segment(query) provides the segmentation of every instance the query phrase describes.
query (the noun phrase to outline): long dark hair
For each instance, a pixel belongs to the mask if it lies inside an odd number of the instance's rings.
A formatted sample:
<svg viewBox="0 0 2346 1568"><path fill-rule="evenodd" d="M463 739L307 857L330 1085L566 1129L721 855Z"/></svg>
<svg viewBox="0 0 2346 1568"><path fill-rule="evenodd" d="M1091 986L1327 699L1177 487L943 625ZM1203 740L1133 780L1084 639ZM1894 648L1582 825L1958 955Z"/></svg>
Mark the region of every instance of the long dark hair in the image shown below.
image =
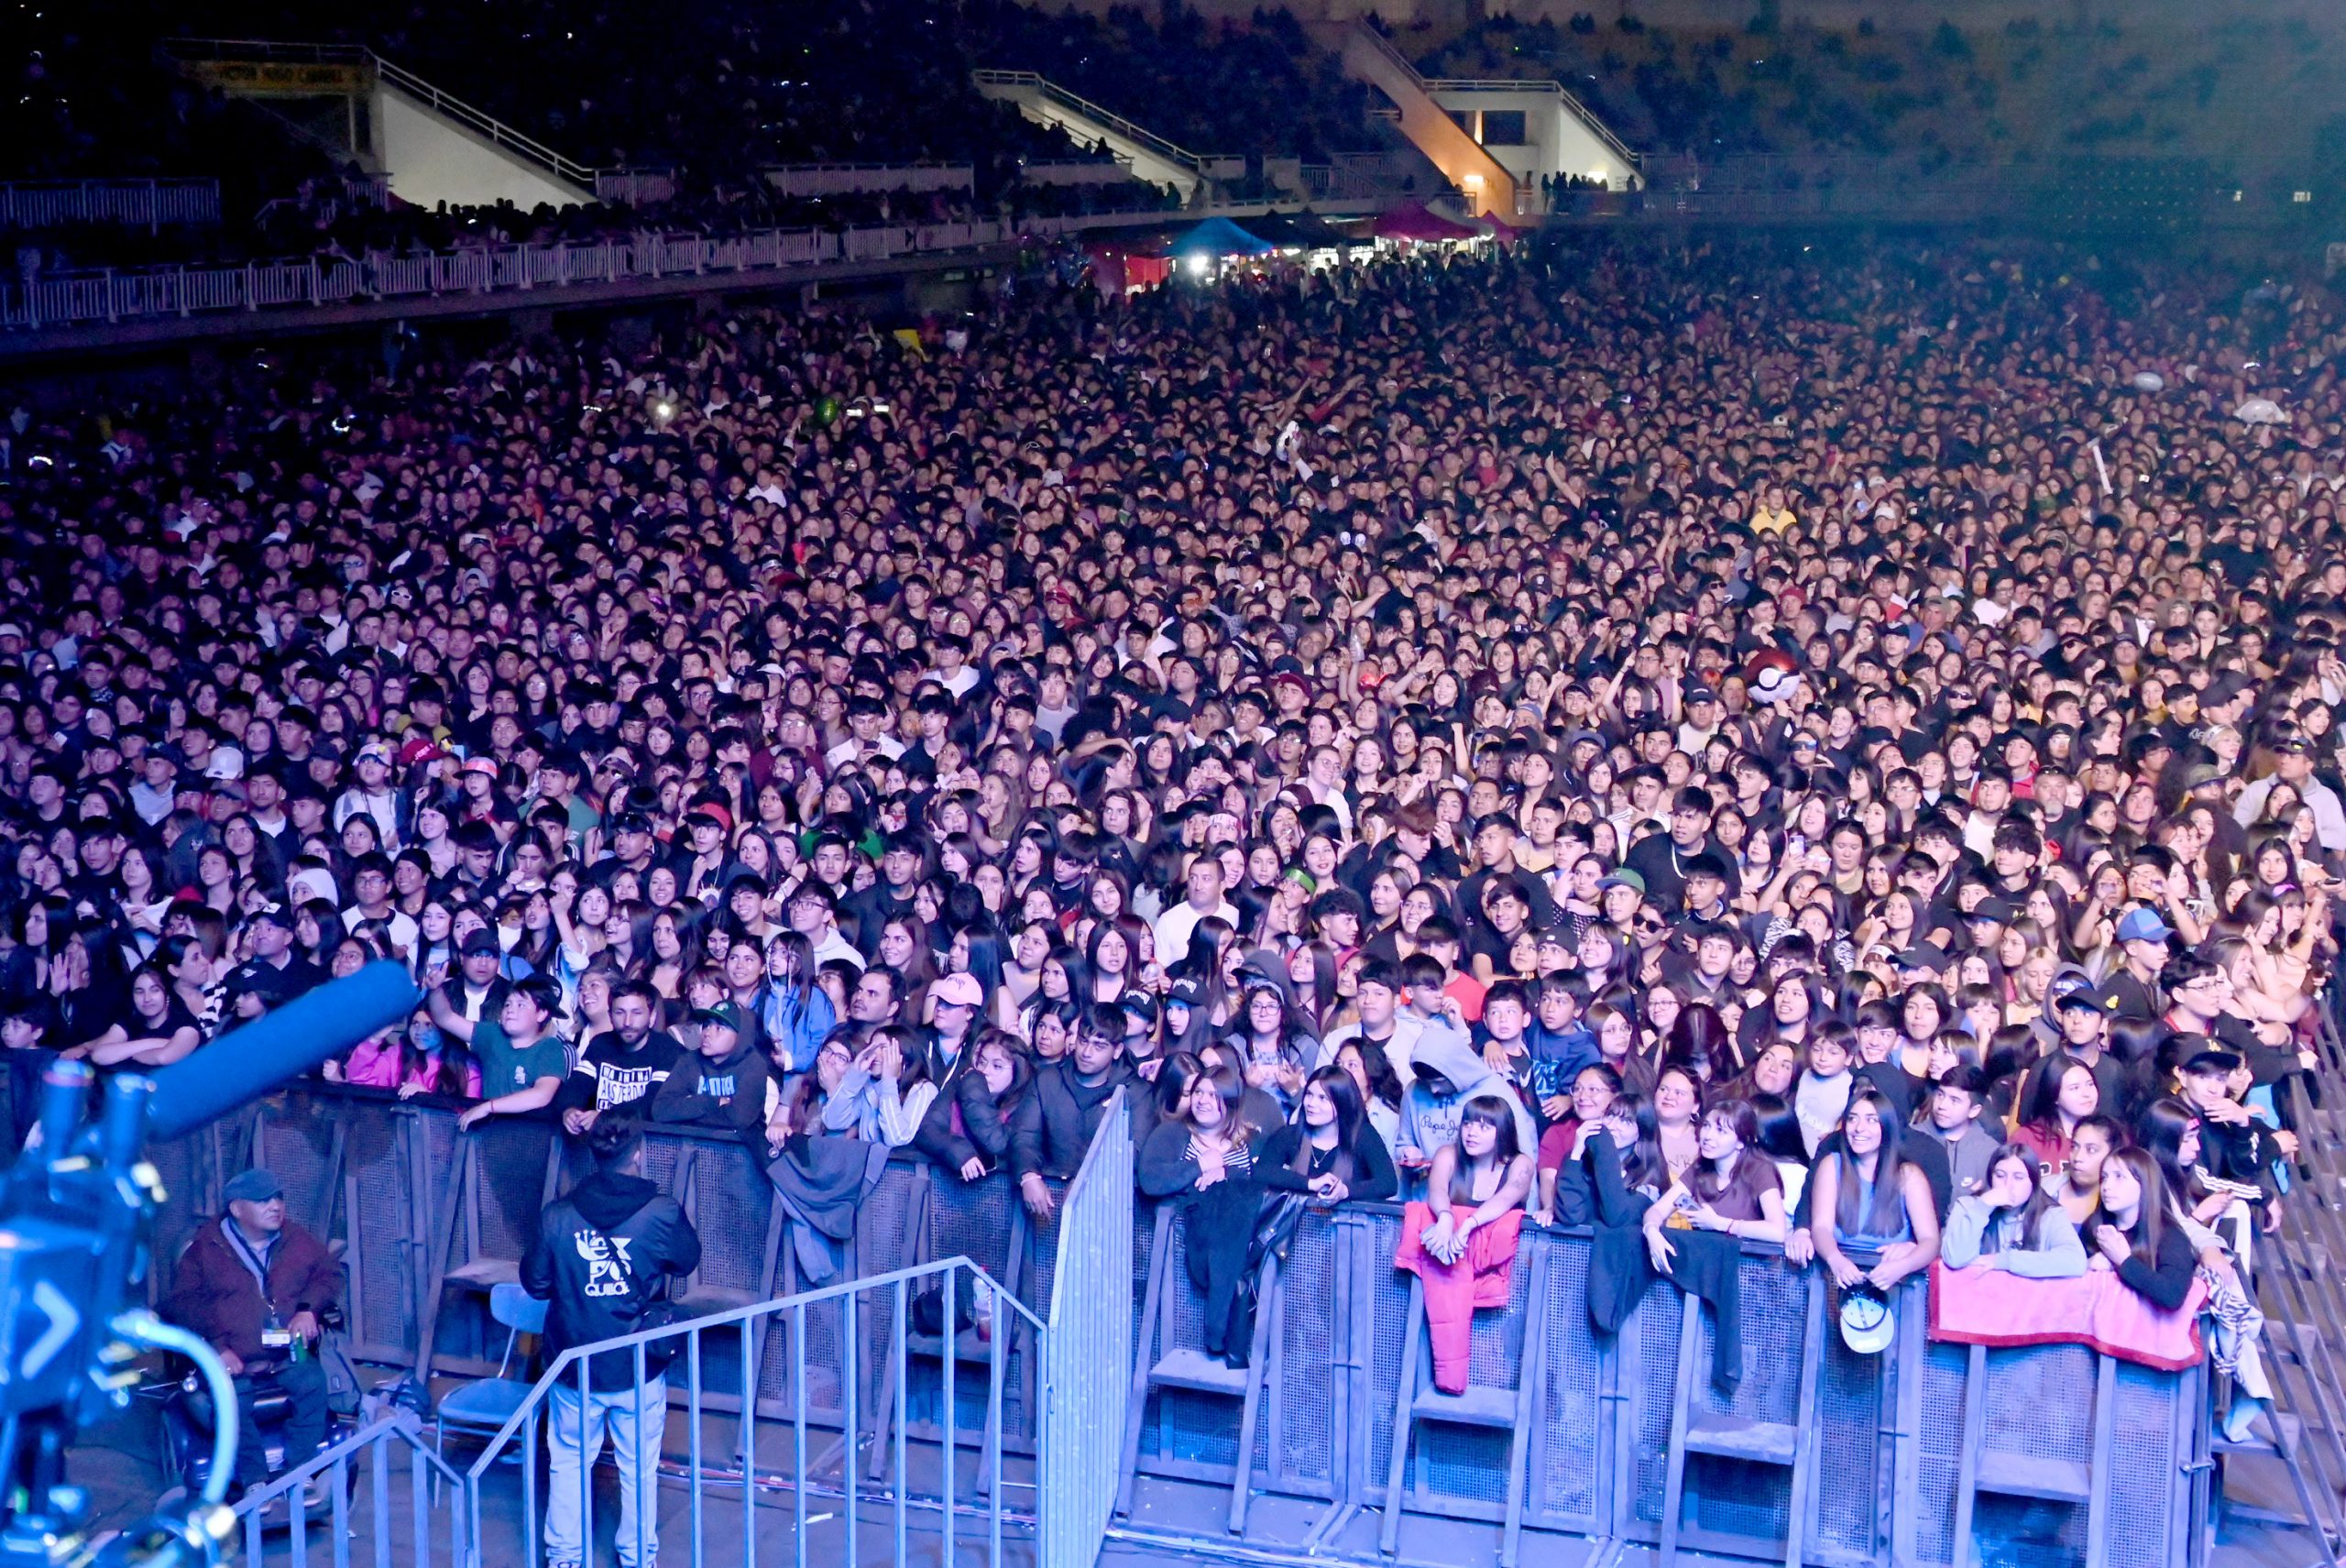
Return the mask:
<svg viewBox="0 0 2346 1568"><path fill-rule="evenodd" d="M1632 1189L1650 1187L1660 1190L1669 1185L1668 1165L1660 1146L1658 1117L1650 1096L1634 1090L1624 1089L1615 1099L1614 1107L1625 1110L1637 1128L1634 1145L1619 1151L1624 1186Z"/></svg>
<svg viewBox="0 0 2346 1568"><path fill-rule="evenodd" d="M1678 1069L1687 1073L1697 1089L1697 1099L1704 1086L1725 1080L1739 1070L1731 1034L1716 1009L1698 1002L1683 1007L1666 1039L1661 1063L1662 1069Z"/></svg>
<svg viewBox="0 0 2346 1568"><path fill-rule="evenodd" d="M2178 1206L2188 1207L2205 1186L2197 1171L2181 1164L2180 1151L2185 1136L2198 1124L2198 1113L2182 1101L2169 1097L2154 1102L2143 1109L2135 1127L2138 1146L2154 1159L2168 1186L2169 1196Z"/></svg>
<svg viewBox="0 0 2346 1568"><path fill-rule="evenodd" d="M2143 1195L2132 1228L2119 1227L2132 1250L2146 1265L2154 1266L2163 1236L2170 1196L2157 1160L2143 1148L2126 1148L2113 1151L2104 1168L2105 1176L2095 1209L2083 1228L2089 1234L2095 1225L2118 1223L2107 1207L2107 1173L2110 1162L2123 1163L2140 1184Z"/></svg>
<svg viewBox="0 0 2346 1568"><path fill-rule="evenodd" d="M2044 1129L2052 1133L2061 1133L2058 1101L2062 1082L2073 1068L2085 1069L2091 1074L2087 1063L2066 1049L2056 1048L2041 1060L2028 1083L2020 1118L2022 1126ZM2106 1109L2097 1104L2096 1110Z"/></svg>
<svg viewBox="0 0 2346 1568"><path fill-rule="evenodd" d="M1350 1187L1359 1162L1354 1153L1365 1119L1365 1105L1349 1073L1332 1064L1315 1070L1307 1080L1303 1095L1299 1096L1293 1123L1300 1135L1289 1168L1299 1177L1308 1174L1312 1154L1309 1127L1305 1126L1302 1105L1312 1086L1320 1086L1328 1096L1335 1112L1337 1151L1331 1171Z"/></svg>
<svg viewBox="0 0 2346 1568"><path fill-rule="evenodd" d="M1853 1093L1843 1113L1843 1144L1836 1157L1839 1164L1836 1222L1843 1234L1891 1234L1902 1218L1903 1190L1900 1121L1894 1105L1884 1092L1869 1085ZM1858 1213L1858 1187L1856 1153L1847 1147L1846 1130L1848 1115L1862 1105L1872 1108L1880 1124L1881 1140L1877 1157L1871 1201L1866 1213Z"/></svg>
<svg viewBox="0 0 2346 1568"><path fill-rule="evenodd" d="M427 1086L432 1093L462 1098L469 1093L474 1058L466 1043L446 1030L438 1030L437 1066ZM402 1025L398 1034L400 1083L421 1076L429 1058L411 1040L410 1026Z"/></svg>
<svg viewBox="0 0 2346 1568"><path fill-rule="evenodd" d="M1468 1100L1461 1113L1457 1148L1450 1186L1450 1202L1471 1207L1478 1201L1473 1197L1473 1171L1470 1159L1464 1149L1463 1134L1468 1124L1480 1124L1493 1129L1495 1140L1490 1160L1493 1168L1504 1172L1521 1153L1514 1115L1505 1102L1494 1095L1484 1094Z"/></svg>
<svg viewBox="0 0 2346 1568"><path fill-rule="evenodd" d="M2037 1228L2043 1215L2056 1203L2045 1183L2043 1167L2034 1149L2023 1143L2014 1141L2002 1144L1990 1157L1985 1169L1991 1184L1997 1168L2008 1160L2019 1160L2027 1174L2031 1196L2017 1212L2020 1222L2019 1250L2035 1250ZM1999 1227L1991 1224L1984 1232L1981 1244L1983 1252L1999 1251Z"/></svg>
<svg viewBox="0 0 2346 1568"><path fill-rule="evenodd" d="M1704 1113L1705 1121L1716 1115L1727 1123L1741 1145L1734 1169L1723 1179L1716 1176L1707 1159L1697 1158L1688 1184L1696 1196L1707 1201L1716 1200L1742 1179L1746 1159L1770 1161L1771 1157L1760 1146L1760 1130L1757 1113L1750 1102L1728 1097L1716 1102Z"/></svg>
<svg viewBox="0 0 2346 1568"><path fill-rule="evenodd" d="M1191 1082L1204 1069L1198 1057L1192 1051L1175 1051L1163 1059L1155 1080L1155 1101L1157 1115L1160 1123L1180 1120L1184 1113L1187 1096Z"/></svg>

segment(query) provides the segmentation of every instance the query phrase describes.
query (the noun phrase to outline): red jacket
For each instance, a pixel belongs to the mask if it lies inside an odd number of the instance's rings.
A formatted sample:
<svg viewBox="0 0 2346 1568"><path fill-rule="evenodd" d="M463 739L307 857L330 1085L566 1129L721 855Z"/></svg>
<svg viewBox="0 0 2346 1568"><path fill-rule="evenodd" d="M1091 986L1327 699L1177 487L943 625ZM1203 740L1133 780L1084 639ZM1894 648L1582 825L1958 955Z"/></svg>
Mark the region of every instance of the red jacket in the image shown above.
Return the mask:
<svg viewBox="0 0 2346 1568"><path fill-rule="evenodd" d="M217 1348L233 1351L247 1364L282 1359L282 1351L263 1346L261 1336L272 1309L282 1325L301 1310L322 1313L338 1300L340 1273L323 1245L291 1220L286 1222L268 1263L269 1293L265 1300L258 1282L223 1233L221 1218L205 1219L182 1254L164 1310L166 1318L201 1335Z"/></svg>

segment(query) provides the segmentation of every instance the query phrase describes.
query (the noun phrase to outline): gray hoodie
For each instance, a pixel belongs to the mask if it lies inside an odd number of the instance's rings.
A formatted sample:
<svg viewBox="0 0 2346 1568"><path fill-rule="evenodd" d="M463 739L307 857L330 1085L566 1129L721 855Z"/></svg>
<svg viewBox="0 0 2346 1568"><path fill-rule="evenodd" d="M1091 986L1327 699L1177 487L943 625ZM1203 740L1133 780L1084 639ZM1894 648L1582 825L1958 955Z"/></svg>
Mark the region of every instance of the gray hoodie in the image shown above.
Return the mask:
<svg viewBox="0 0 2346 1568"><path fill-rule="evenodd" d="M1454 1140L1466 1102L1484 1094L1507 1103L1515 1119L1518 1151L1529 1155L1537 1149L1537 1135L1528 1110L1507 1080L1488 1069L1466 1035L1439 1017L1427 1019L1411 1054L1416 1075L1403 1099L1397 1145L1418 1148L1428 1159ZM1440 1093L1428 1080L1437 1074L1447 1085Z"/></svg>

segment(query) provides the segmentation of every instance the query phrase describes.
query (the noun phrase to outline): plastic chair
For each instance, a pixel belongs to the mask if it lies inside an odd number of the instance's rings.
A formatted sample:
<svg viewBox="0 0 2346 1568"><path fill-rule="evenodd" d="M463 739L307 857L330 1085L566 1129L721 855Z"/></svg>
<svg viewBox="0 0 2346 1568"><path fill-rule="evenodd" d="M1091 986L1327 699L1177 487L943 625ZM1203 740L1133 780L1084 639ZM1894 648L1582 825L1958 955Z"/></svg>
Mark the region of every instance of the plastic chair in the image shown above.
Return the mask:
<svg viewBox="0 0 2346 1568"><path fill-rule="evenodd" d="M485 1438L492 1436L526 1403L533 1384L507 1376L520 1332L543 1333L549 1304L530 1296L519 1283L498 1283L491 1288L488 1305L493 1321L509 1328L508 1343L496 1376L477 1380L449 1390L437 1404L436 1443L444 1457L444 1442L451 1431L470 1432Z"/></svg>

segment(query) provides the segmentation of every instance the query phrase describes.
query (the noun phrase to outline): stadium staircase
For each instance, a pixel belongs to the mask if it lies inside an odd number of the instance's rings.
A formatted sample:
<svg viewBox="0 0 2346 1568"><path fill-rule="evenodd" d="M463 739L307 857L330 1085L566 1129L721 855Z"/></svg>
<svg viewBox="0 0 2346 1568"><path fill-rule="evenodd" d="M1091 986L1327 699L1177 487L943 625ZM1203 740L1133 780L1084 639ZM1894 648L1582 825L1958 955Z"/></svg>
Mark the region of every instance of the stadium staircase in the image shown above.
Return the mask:
<svg viewBox="0 0 2346 1568"><path fill-rule="evenodd" d="M1105 147L1141 181L1177 189L1185 203L1194 202L1223 163L1234 161L1243 173L1244 159L1219 159L1193 153L1030 71L979 70L972 72L973 85L987 98L1014 104L1029 121L1062 130L1080 143Z"/></svg>
<svg viewBox="0 0 2346 1568"><path fill-rule="evenodd" d="M1542 175L1598 175L1617 191L1638 184L1638 157L1577 97L1553 80L1460 80L1423 78L1392 43L1365 22L1353 22L1330 38L1350 75L1379 89L1395 105L1401 132L1464 193L1475 214L1509 220L1538 209L1530 196ZM1529 128L1528 166L1518 170L1502 162L1458 119L1491 112L1521 112Z"/></svg>
<svg viewBox="0 0 2346 1568"><path fill-rule="evenodd" d="M659 200L674 192L668 172L586 167L365 47L236 39L174 38L159 45L159 53L181 75L269 111L289 134L387 177L393 196L416 204L486 205L507 200L522 208L606 201Z"/></svg>

